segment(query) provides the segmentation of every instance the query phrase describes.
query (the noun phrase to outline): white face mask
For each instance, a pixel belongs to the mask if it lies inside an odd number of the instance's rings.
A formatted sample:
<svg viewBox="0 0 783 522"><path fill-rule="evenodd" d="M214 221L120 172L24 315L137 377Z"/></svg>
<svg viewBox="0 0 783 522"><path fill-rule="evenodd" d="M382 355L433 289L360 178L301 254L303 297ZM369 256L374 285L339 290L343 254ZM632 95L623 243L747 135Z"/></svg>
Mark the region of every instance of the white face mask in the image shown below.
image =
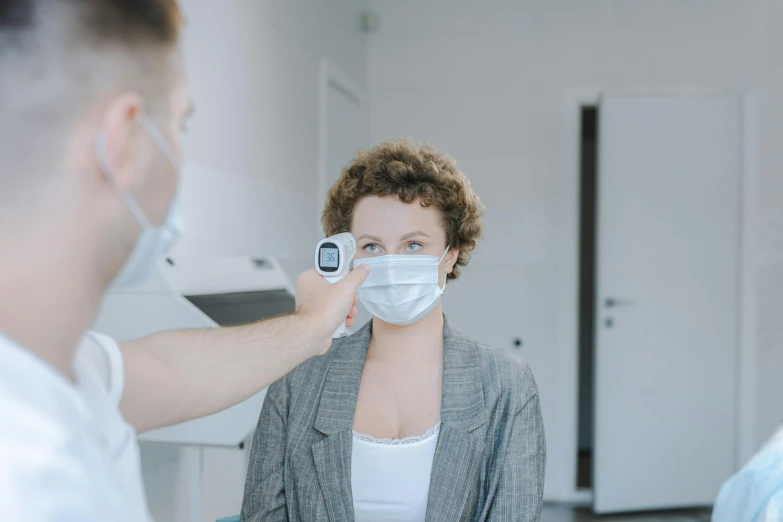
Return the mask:
<svg viewBox="0 0 783 522"><path fill-rule="evenodd" d="M410 325L425 317L436 305L445 288L445 281L442 289L439 284L439 266L449 249L449 246L441 257L422 255L387 255L369 258L355 259L354 265L368 265L371 269L367 278L358 290L358 296L362 303L372 315L390 324L403 325Z"/></svg>
<svg viewBox="0 0 783 522"><path fill-rule="evenodd" d="M178 195L175 194L164 222L161 226L154 226L129 192L119 192L119 196L132 214L143 228L131 254L114 280L112 286L124 286L138 283L146 279L155 263L166 253L182 233L182 228ZM140 125L168 159L175 171L179 180L180 174L180 164L169 143L153 122L145 115L141 115L137 118ZM100 132L96 138L96 150L99 166L103 174L114 184L115 178L113 169L108 158L106 133Z"/></svg>

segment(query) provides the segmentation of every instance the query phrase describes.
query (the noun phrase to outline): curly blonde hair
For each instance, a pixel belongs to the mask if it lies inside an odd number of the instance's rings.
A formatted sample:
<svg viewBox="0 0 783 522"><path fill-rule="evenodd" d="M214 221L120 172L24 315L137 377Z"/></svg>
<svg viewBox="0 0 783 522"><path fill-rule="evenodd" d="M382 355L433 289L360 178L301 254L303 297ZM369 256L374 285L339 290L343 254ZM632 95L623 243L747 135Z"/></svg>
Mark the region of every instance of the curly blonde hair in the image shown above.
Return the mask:
<svg viewBox="0 0 783 522"><path fill-rule="evenodd" d="M484 207L479 197L475 194L467 177L459 170L453 158L429 145L408 139L399 139L384 142L372 148L358 152L356 157L344 170L329 192L322 216L322 222L327 236L349 231L355 207L363 197L371 195L380 197L395 196L406 204L419 200L422 206L433 206L441 212L447 242L452 248L460 249L458 259L447 279L456 280L460 274L460 268L468 264L478 239L482 236L482 222Z"/></svg>

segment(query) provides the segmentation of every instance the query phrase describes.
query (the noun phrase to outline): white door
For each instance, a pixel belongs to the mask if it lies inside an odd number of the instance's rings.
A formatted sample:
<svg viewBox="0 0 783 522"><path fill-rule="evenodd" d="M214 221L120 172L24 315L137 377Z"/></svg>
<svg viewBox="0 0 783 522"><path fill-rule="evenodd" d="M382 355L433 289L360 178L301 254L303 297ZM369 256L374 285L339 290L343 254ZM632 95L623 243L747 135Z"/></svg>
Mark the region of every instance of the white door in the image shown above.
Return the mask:
<svg viewBox="0 0 783 522"><path fill-rule="evenodd" d="M740 258L742 127L741 97L737 96L628 96L603 96L599 111L598 216L595 390L594 509L600 513L712 504L723 481L734 471Z"/></svg>
<svg viewBox="0 0 783 522"><path fill-rule="evenodd" d="M325 161L319 205L319 218L327 194L344 169L356 155L357 151L368 146L369 120L364 94L340 73L335 73L333 69L329 72L325 72L326 89L325 102ZM367 322L372 316L359 304L355 326L350 331L355 331Z"/></svg>
<svg viewBox="0 0 783 522"><path fill-rule="evenodd" d="M330 189L341 173L343 169L354 157L358 150L367 146L367 112L360 96L331 78L328 82L326 105L327 126L326 131L326 157L325 190Z"/></svg>

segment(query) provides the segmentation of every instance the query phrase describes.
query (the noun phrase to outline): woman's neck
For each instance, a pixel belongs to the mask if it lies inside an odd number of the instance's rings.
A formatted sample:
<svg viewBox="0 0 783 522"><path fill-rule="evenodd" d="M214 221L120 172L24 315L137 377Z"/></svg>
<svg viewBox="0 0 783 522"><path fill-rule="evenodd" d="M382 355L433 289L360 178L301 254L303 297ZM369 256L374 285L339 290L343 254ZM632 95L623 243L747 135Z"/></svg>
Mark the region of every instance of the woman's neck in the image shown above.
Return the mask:
<svg viewBox="0 0 783 522"><path fill-rule="evenodd" d="M367 358L380 362L396 363L400 362L425 361L431 359L442 362L443 352L443 337L444 319L440 302L424 318L410 325L395 325L373 318L372 335Z"/></svg>

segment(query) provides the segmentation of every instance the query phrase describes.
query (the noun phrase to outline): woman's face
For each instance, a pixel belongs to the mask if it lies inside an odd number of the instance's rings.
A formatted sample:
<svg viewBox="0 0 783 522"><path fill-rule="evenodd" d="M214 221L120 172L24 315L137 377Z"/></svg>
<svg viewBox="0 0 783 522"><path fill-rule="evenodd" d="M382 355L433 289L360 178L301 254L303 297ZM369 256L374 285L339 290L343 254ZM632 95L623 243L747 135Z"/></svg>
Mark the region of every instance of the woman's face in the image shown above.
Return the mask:
<svg viewBox="0 0 783 522"><path fill-rule="evenodd" d="M446 249L446 236L439 210L431 206L425 207L417 200L409 204L403 203L398 197L389 197L367 196L359 201L353 212L351 231L357 242L356 258L366 258L393 254L412 255L428 255L441 257ZM458 256L458 249L450 249L439 266L440 284L444 284L446 275L451 272Z"/></svg>

